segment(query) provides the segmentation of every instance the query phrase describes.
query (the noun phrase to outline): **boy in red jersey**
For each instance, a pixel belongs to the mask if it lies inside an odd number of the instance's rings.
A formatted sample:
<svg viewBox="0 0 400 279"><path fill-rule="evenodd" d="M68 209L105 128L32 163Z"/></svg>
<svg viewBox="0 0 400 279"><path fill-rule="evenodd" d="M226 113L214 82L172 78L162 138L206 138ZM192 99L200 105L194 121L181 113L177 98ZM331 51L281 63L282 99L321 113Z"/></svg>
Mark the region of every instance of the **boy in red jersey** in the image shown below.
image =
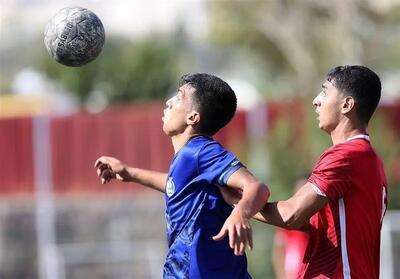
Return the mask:
<svg viewBox="0 0 400 279"><path fill-rule="evenodd" d="M320 128L330 135L333 143L320 157L307 182L291 197L287 200L269 203L254 217L259 220L277 226L289 229L309 230L309 241L298 278L379 278L380 244L380 233L382 220L387 206L387 184L382 161L372 148L367 130L368 123L379 102L381 93L381 82L376 73L363 66L339 66L329 72L322 86L322 90L313 101L318 118ZM233 193L222 190L226 200L233 200Z"/></svg>

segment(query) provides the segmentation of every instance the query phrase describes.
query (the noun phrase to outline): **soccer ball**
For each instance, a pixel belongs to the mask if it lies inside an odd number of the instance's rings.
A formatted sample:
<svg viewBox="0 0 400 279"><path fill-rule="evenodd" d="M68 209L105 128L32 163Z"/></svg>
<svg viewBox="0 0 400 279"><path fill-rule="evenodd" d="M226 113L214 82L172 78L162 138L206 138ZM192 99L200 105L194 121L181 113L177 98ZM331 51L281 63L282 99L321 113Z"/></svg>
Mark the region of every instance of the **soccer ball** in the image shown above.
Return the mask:
<svg viewBox="0 0 400 279"><path fill-rule="evenodd" d="M81 66L95 59L101 52L105 39L105 34L103 25L99 18L91 11L85 8L77 7L67 7L60 10L46 25L44 35L44 43L49 54L58 62L67 66Z"/></svg>

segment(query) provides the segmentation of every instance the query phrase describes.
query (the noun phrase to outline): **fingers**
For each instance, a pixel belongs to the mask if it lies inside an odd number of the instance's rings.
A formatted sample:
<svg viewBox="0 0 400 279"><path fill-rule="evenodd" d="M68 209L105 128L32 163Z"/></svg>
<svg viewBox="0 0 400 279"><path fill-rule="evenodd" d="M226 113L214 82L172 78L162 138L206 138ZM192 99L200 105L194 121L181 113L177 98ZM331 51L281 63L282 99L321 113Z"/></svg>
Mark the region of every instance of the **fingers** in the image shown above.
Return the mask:
<svg viewBox="0 0 400 279"><path fill-rule="evenodd" d="M94 165L95 168L97 168L97 174L100 178L101 176L101 183L104 184L108 182L113 178L115 178L115 174L111 167L107 162L107 158L103 157L99 157L101 158L97 159Z"/></svg>
<svg viewBox="0 0 400 279"><path fill-rule="evenodd" d="M238 224L235 228L236 236L234 250L235 255L243 255L245 245L244 245L243 241L246 241L246 234L242 235L242 227L239 225Z"/></svg>
<svg viewBox="0 0 400 279"><path fill-rule="evenodd" d="M98 176L101 176L102 172L107 169L111 169L111 167L107 164L99 164L99 166L97 168L97 172Z"/></svg>
<svg viewBox="0 0 400 279"><path fill-rule="evenodd" d="M112 165L117 161L115 158L106 156L102 156L98 158L95 162L94 167L96 168L100 166L105 164L108 165Z"/></svg>
<svg viewBox="0 0 400 279"><path fill-rule="evenodd" d="M110 169L105 169L102 171L100 177L101 175L102 184L104 184L108 182L113 178L115 178L115 173Z"/></svg>
<svg viewBox="0 0 400 279"><path fill-rule="evenodd" d="M244 254L246 248L252 249L253 245L252 239L252 235L251 226L243 224L232 225L228 225L224 224L223 228L220 231L216 236L213 236L213 240L219 241L223 239L227 234L229 237L229 245L234 251L235 255L239 256Z"/></svg>
<svg viewBox="0 0 400 279"><path fill-rule="evenodd" d="M212 237L213 239L214 240L219 241L223 239L226 235L228 230L224 227L226 226L224 225L218 234Z"/></svg>
<svg viewBox="0 0 400 279"><path fill-rule="evenodd" d="M99 157L101 158L98 158L95 162L94 166L95 168L99 166L99 165L104 163L103 162L104 157Z"/></svg>
<svg viewBox="0 0 400 279"><path fill-rule="evenodd" d="M238 255L242 255L244 254L245 246L243 243L244 242L238 242L236 246L235 253L235 255L240 256Z"/></svg>
<svg viewBox="0 0 400 279"><path fill-rule="evenodd" d="M253 228L249 227L248 232L248 247L251 251L253 248L253 240L252 233L252 229Z"/></svg>
<svg viewBox="0 0 400 279"><path fill-rule="evenodd" d="M233 235L234 251L235 255L243 255L246 249L249 248L251 251L253 247L252 232L251 228L249 224L237 224L235 227L235 232Z"/></svg>
<svg viewBox="0 0 400 279"><path fill-rule="evenodd" d="M97 168L97 172L98 176L100 176L102 171L106 168L107 168L108 165L103 161L103 157L99 157L101 158L97 159L94 165L95 168Z"/></svg>

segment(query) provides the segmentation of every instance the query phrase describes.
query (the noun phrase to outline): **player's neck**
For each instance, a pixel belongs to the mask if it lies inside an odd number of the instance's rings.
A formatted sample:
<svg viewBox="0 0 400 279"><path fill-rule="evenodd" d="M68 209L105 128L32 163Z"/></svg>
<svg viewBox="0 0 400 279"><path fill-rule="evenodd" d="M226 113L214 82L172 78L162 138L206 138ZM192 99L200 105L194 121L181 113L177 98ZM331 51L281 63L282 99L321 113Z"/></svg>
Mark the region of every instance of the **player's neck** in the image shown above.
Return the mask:
<svg viewBox="0 0 400 279"><path fill-rule="evenodd" d="M188 141L190 141L188 140L197 134L193 132L195 131L191 129L187 129L182 133L178 134L171 137L173 147L175 155Z"/></svg>
<svg viewBox="0 0 400 279"><path fill-rule="evenodd" d="M330 134L331 138L334 145L343 142L352 137L359 135L367 134L367 130L365 125L351 125L350 123L346 123L341 125L339 124Z"/></svg>

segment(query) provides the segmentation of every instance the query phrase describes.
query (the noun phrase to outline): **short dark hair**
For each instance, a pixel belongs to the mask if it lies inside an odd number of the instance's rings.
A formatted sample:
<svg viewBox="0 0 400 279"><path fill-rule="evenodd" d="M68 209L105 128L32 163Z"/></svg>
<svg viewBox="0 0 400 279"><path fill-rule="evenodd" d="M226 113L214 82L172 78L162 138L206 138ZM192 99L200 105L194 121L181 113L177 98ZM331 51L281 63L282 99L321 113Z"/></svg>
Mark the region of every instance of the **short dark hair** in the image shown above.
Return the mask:
<svg viewBox="0 0 400 279"><path fill-rule="evenodd" d="M379 102L381 95L381 82L379 76L374 72L365 66L353 65L348 65L344 66L339 66L332 69L327 75L327 80L331 82L344 95L353 97L356 103L356 114L360 120L367 124L372 116Z"/></svg>
<svg viewBox="0 0 400 279"><path fill-rule="evenodd" d="M181 77L179 85L190 84L195 90L192 101L199 112L201 116L200 127L198 132L209 135L213 135L226 125L234 116L237 106L237 99L235 94L231 87L223 80L215 76L204 73L197 73L193 74L186 74Z"/></svg>

